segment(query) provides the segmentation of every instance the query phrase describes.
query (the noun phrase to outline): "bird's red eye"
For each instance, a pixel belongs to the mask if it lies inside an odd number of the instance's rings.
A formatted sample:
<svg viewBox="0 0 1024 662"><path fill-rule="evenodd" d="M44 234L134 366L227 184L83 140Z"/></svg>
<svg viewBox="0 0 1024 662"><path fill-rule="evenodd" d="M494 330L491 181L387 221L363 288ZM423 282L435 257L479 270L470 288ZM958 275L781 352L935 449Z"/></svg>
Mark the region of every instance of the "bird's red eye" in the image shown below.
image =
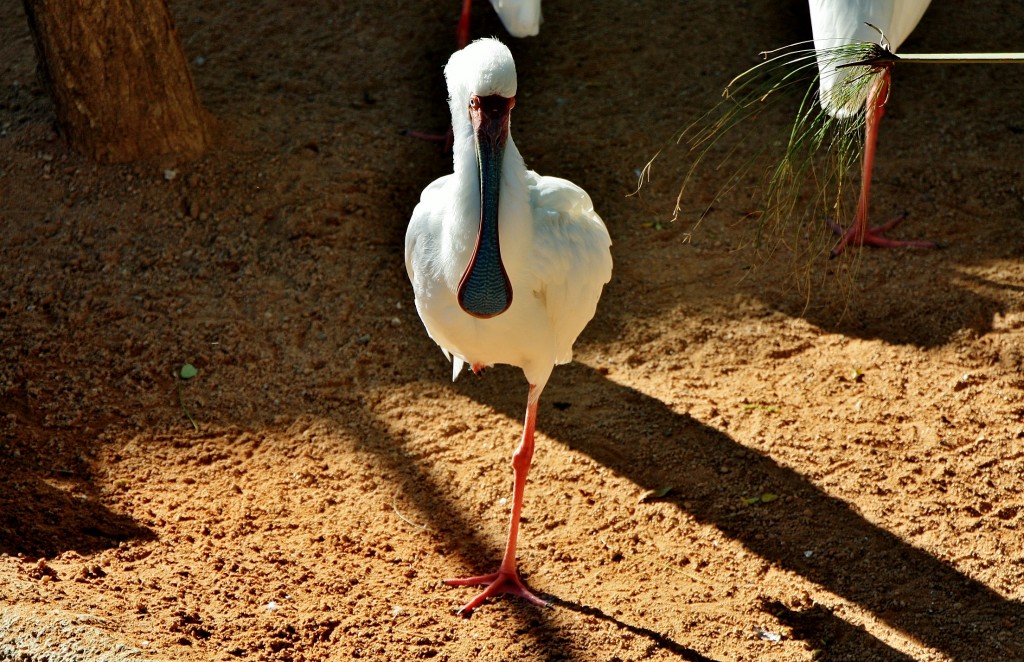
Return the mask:
<svg viewBox="0 0 1024 662"><path fill-rule="evenodd" d="M471 96L469 103L469 108L474 110L480 108L480 102L479 97L475 96Z"/></svg>

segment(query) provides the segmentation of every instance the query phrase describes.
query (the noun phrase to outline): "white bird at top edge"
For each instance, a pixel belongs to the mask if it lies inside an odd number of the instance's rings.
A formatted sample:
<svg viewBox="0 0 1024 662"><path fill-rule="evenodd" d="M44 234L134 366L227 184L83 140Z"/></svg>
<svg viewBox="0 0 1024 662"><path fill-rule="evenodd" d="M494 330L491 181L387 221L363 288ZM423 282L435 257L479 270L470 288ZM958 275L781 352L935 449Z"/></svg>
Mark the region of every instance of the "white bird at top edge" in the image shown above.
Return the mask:
<svg viewBox="0 0 1024 662"><path fill-rule="evenodd" d="M542 21L541 0L489 0L506 30L514 37L523 38L537 35ZM464 0L457 33L457 42L459 49L469 43L469 32L472 0Z"/></svg>

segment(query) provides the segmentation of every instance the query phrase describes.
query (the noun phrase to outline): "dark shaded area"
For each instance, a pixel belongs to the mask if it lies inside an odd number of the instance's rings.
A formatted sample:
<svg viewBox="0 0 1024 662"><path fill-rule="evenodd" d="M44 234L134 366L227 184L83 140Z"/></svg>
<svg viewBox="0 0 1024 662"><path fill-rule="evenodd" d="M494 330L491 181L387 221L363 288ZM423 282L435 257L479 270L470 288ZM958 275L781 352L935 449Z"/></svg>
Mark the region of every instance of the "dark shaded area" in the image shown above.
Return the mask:
<svg viewBox="0 0 1024 662"><path fill-rule="evenodd" d="M73 433L62 427L49 424L34 405L37 401L23 388L13 390L0 405L0 552L15 556L52 558L66 551L74 551L84 555L116 546L129 539L153 539L153 533L129 517L114 512L100 503L89 457L89 438L96 433L89 427ZM27 379L23 371L18 378Z"/></svg>
<svg viewBox="0 0 1024 662"><path fill-rule="evenodd" d="M660 633L650 629L629 624L605 613L601 609L552 596L545 596L553 605L580 613L615 625L621 629L648 639L660 649L668 651L678 656L682 659L694 662L711 662L712 659L684 646Z"/></svg>
<svg viewBox="0 0 1024 662"><path fill-rule="evenodd" d="M815 296L814 303L809 306L805 295L793 289L783 290L775 283L766 283L766 290L775 292L764 298L769 305L792 317L801 317L830 332L866 339L879 339L891 344L916 346L926 348L940 347L965 330L978 336L992 331L994 316L1007 314L1006 306L999 300L963 286L958 280L979 286L1002 287L959 272L956 264L944 262L941 255L903 249L892 251L863 249L862 254L856 257L857 263L844 266L848 273L837 275ZM928 296L919 296L909 283L915 276L907 270L932 272L941 285L929 291ZM1008 254L992 258L1018 259L1021 255ZM898 316L900 323L894 323L894 316Z"/></svg>
<svg viewBox="0 0 1024 662"><path fill-rule="evenodd" d="M773 614L783 624L789 627L793 637L806 641L816 660L824 662L832 661L869 659L879 662L912 662L912 658L888 646L868 633L861 627L855 626L838 617L829 609L821 605L815 605L802 610L794 610L777 601L766 601L763 605L764 610Z"/></svg>
<svg viewBox="0 0 1024 662"><path fill-rule="evenodd" d="M117 546L122 542L135 539L144 540L154 538L150 531L130 518L113 512L98 502L88 497L80 497L48 484L44 475L33 475L23 467L12 469L17 477L0 482L0 552L15 556L19 554L34 558L52 558L66 551L74 551L84 555Z"/></svg>

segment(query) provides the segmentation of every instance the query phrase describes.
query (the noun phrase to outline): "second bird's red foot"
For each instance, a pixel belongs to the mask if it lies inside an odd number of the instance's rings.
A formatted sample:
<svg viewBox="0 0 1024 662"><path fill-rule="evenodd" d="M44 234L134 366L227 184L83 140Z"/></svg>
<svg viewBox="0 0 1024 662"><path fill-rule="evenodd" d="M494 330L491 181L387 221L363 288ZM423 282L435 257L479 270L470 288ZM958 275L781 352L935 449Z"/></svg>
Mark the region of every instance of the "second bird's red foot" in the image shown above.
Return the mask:
<svg viewBox="0 0 1024 662"><path fill-rule="evenodd" d="M834 258L840 255L847 245L868 246L883 248L936 248L938 244L925 240L893 240L883 237L884 233L890 230L907 218L907 212L901 212L891 220L879 226L863 228L858 228L857 221L845 232L832 218L828 219L828 223L835 233L841 236L840 241L830 254L830 258Z"/></svg>

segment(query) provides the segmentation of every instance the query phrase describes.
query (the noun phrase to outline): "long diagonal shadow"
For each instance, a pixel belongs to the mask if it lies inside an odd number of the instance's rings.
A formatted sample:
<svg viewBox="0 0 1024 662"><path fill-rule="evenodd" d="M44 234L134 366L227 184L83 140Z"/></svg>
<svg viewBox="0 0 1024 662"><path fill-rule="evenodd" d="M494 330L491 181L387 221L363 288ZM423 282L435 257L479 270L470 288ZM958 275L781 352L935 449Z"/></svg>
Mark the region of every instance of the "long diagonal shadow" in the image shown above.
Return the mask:
<svg viewBox="0 0 1024 662"><path fill-rule="evenodd" d="M761 557L867 609L885 623L955 659L1024 659L1024 607L858 515L846 502L829 495L796 472L688 416L676 413L661 401L614 382L585 365L559 366L543 397L537 426L545 435L590 457L647 490L673 484L677 505L702 523L711 524ZM519 404L495 387L502 380L483 380L457 385L460 390L517 420ZM742 497L770 491L784 496L770 508L736 508ZM553 401L567 401L573 406L563 413L550 405ZM560 384L574 382L573 396L561 392ZM627 431L628 439L614 438L615 431ZM882 644L872 637L874 651Z"/></svg>
<svg viewBox="0 0 1024 662"><path fill-rule="evenodd" d="M431 521L431 529L444 538L460 556L472 561L468 565L472 566L480 559L498 559L502 551L481 539L475 532L476 527L459 511L458 504L452 502L444 496L444 490L422 469L418 460L407 447L409 440L403 435L397 435L375 415L371 407L365 406L361 408L362 425L354 432L363 449L372 452L385 462L399 482L401 491L411 498L422 515ZM515 616L523 622L520 631L529 633L534 639L536 646L542 650L544 659L583 659L572 654L574 646L547 618L538 618L537 608L522 601L511 601ZM651 639L654 643L686 660L702 662L710 659L658 633L633 626L603 614L598 610L556 600L555 603L612 622L621 629ZM469 599L462 593L458 593L458 600Z"/></svg>

